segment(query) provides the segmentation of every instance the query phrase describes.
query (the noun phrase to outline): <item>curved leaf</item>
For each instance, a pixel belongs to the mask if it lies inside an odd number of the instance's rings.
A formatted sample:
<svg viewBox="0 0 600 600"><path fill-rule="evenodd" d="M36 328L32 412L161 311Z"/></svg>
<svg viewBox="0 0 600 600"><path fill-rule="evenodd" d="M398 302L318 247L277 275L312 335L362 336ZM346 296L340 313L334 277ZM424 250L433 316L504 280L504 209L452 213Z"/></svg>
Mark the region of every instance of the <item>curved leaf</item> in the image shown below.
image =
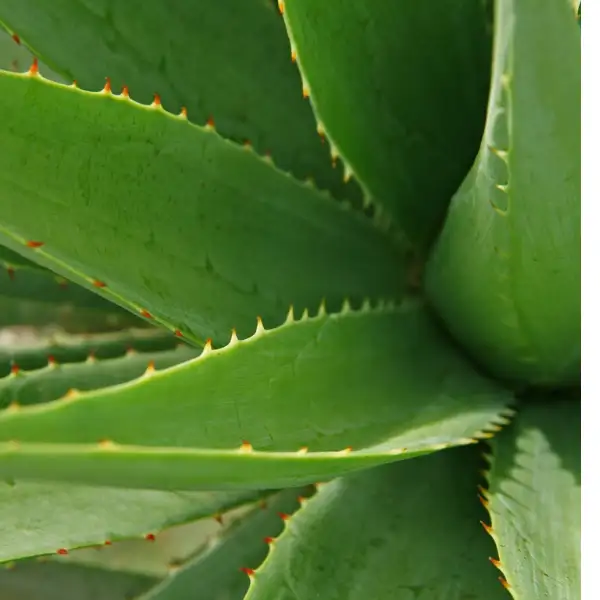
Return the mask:
<svg viewBox="0 0 600 600"><path fill-rule="evenodd" d="M287 0L281 2L292 45L305 81L305 88L323 128L351 172L355 173L367 196L382 205L412 242L421 248L431 242L441 223L450 198L461 182L475 157L483 128L489 81L491 38L489 34L487 2L479 0L391 1L387 0Z"/></svg>
<svg viewBox="0 0 600 600"><path fill-rule="evenodd" d="M59 332L44 336L36 337L32 340L22 340L19 335L14 335L15 340L8 339L6 343L0 343L0 379L11 371L11 365L23 370L28 371L45 367L49 364L73 363L111 358L133 352L157 352L174 349L180 342L169 333L155 329L133 329L113 333L77 335L69 335ZM181 360L191 357L195 354L191 351L186 355L184 349L180 351Z"/></svg>
<svg viewBox="0 0 600 600"><path fill-rule="evenodd" d="M287 523L284 532L273 544L268 558L253 576L247 600L309 600L318 596L330 600L413 600L417 598L425 600L500 600L509 598L497 580L495 570L487 560L493 546L479 524L483 511L477 499L478 454L475 449L450 450L413 461L384 466L336 480L323 486Z"/></svg>
<svg viewBox="0 0 600 600"><path fill-rule="evenodd" d="M242 143L248 139L260 153L272 152L276 163L302 179L311 177L340 197L360 195L359 189L343 184L341 168L333 169L327 148L319 137L310 107L302 97L302 82L290 58L288 40L275 3L265 0L223 0L199 3L194 0L173 0L162 2L94 0L93 4L68 0L53 0L51 5L43 0L4 0L0 9L0 19L39 55L85 89L96 90L104 85L105 77L110 77L116 91L126 84L132 97L141 102L150 102L155 93L159 93L166 109L176 113L185 105L192 122L202 124L213 118L224 136Z"/></svg>
<svg viewBox="0 0 600 600"><path fill-rule="evenodd" d="M219 513L244 503L258 499L263 492L170 492L73 485L61 483L16 482L0 482L0 503L2 510L0 521L3 534L0 539L0 561L44 554L54 554L60 549L67 550L82 546L101 545L108 541L132 537L143 537L166 527Z"/></svg>
<svg viewBox="0 0 600 600"><path fill-rule="evenodd" d="M62 397L71 390L94 390L133 380L142 376L149 369L161 370L198 356L198 350L183 346L177 348L160 352L130 352L124 357L99 360L95 359L73 364L61 364L51 361L45 368L28 372L20 370L0 379L0 410L16 403L20 405L39 404Z"/></svg>
<svg viewBox="0 0 600 600"><path fill-rule="evenodd" d="M162 581L135 600L242 600L249 585L248 575L243 570L257 568L268 553L268 541L280 534L283 528L282 514L290 515L299 508L298 495L305 496L309 491L302 489L291 489L280 493L266 504L229 526L223 535L211 545L185 563L170 577Z"/></svg>
<svg viewBox="0 0 600 600"><path fill-rule="evenodd" d="M224 140L211 129L198 127L157 107L140 106L122 96L86 92L48 82L37 76L0 73L0 143L12 151L0 154L1 199L0 232L7 246L123 305L176 331L197 342L207 336L223 344L234 326L242 336L251 333L259 314L268 326L282 323L290 303L316 309L323 296L335 307L346 297L401 297L404 290L404 251L366 217L339 204L278 170L248 149Z"/></svg>
<svg viewBox="0 0 600 600"><path fill-rule="evenodd" d="M488 507L491 517L492 535L498 547L499 567L503 572L515 600L527 600L531 598L559 598L563 600L579 600L581 596L581 408L579 399L554 399L545 397L536 401L530 400L524 403L514 424L492 441L491 469L489 475Z"/></svg>
<svg viewBox="0 0 600 600"><path fill-rule="evenodd" d="M380 308L303 318L266 332L260 325L253 337L212 352L208 347L199 358L120 386L73 395L40 406L15 407L0 414L0 475L48 478L117 485L179 489L287 487L470 442L502 422L512 395L476 373L443 337L424 309L413 302L398 308Z"/></svg>
<svg viewBox="0 0 600 600"><path fill-rule="evenodd" d="M580 33L572 8L563 0L498 0L492 88L486 130L477 160L451 205L451 210L426 272L426 290L452 333L490 371L500 377L539 384L574 383L580 379L580 241L581 83Z"/></svg>

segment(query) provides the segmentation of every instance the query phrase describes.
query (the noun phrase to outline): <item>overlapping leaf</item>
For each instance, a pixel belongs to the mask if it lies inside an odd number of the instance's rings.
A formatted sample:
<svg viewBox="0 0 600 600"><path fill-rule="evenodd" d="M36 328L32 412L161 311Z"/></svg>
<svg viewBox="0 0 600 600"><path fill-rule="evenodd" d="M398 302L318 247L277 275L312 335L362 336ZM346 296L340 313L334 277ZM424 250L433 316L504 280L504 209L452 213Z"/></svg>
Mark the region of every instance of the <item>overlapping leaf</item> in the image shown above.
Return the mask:
<svg viewBox="0 0 600 600"><path fill-rule="evenodd" d="M502 420L512 396L474 371L441 334L421 305L411 302L399 307L385 307L304 318L265 332L260 325L255 336L212 352L208 349L197 359L114 388L73 395L42 405L10 409L0 415L0 474L163 489L260 488L299 485L346 472L469 442Z"/></svg>
<svg viewBox="0 0 600 600"><path fill-rule="evenodd" d="M222 344L234 326L242 336L251 333L259 314L269 326L282 323L290 303L315 309L324 296L332 307L340 306L344 297L401 297L405 286L404 250L363 215L353 212L273 167L248 149L224 140L210 128L200 128L155 106L141 106L122 96L87 92L47 82L36 76L0 73L0 143L12 151L0 154L1 240L17 251L133 310L183 333L191 341L209 337Z"/></svg>
<svg viewBox="0 0 600 600"><path fill-rule="evenodd" d="M436 308L455 337L494 374L507 378L543 384L572 384L580 379L580 255L581 61L580 32L571 4L563 1L527 0L498 0L492 90L489 102L487 124L477 161L453 200L449 215L427 270L426 286Z"/></svg>

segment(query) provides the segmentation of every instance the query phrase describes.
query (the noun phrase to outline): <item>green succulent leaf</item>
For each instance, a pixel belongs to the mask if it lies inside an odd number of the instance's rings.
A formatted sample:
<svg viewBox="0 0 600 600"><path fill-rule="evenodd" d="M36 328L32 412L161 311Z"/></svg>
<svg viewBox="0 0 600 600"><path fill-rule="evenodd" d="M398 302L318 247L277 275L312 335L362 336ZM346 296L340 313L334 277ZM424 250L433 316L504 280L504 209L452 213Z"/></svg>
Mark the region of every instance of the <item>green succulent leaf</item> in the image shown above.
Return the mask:
<svg viewBox="0 0 600 600"><path fill-rule="evenodd" d="M161 330L149 329L136 329L100 334L67 335L61 332L57 332L44 336L38 336L31 339L21 339L18 333L5 344L0 342L0 378L6 376L11 371L11 367L16 367L20 370L29 371L52 365L61 367L63 363L75 363L97 359L115 358L130 353L137 352L150 353L173 349L181 343L169 333ZM178 352L182 360L193 357L197 353L183 349ZM146 356L146 362L153 359L149 356ZM4 381L0 379L0 385Z"/></svg>
<svg viewBox="0 0 600 600"><path fill-rule="evenodd" d="M0 9L0 19L42 58L84 89L95 91L102 88L108 76L116 92L126 85L132 97L142 103L150 103L154 94L159 94L166 109L177 114L184 105L192 122L202 124L213 118L221 134L240 143L249 140L260 154L271 152L276 163L301 179L311 177L340 197L360 196L359 188L343 183L341 168L333 169L327 148L319 137L310 105L302 98L302 84L296 68L291 61L287 37L275 4L267 0L223 0L199 3L194 0L172 0L165 2L94 0L93 4L68 0L5 0Z"/></svg>
<svg viewBox="0 0 600 600"><path fill-rule="evenodd" d="M492 536L497 543L500 565L515 600L527 600L531 598L546 598L572 600L580 600L581 554L581 399L565 398L560 401L546 397L524 403L514 424L492 441L491 469L489 475L488 507L491 516Z"/></svg>
<svg viewBox="0 0 600 600"><path fill-rule="evenodd" d="M477 160L451 204L449 215L426 271L426 288L438 313L443 317L449 329L491 373L507 379L540 384L572 384L580 379L580 209L581 119L580 32L570 3L556 0L498 0L492 86L486 128Z"/></svg>
<svg viewBox="0 0 600 600"><path fill-rule="evenodd" d="M107 541L133 537L143 537L170 526L221 513L232 508L258 499L265 492L195 492L142 490L87 486L48 482L30 482L18 480L14 482L0 482L0 504L2 508L0 519L2 534L0 541L0 561L6 561L43 554L53 554L62 549L67 551L81 546L102 545Z"/></svg>
<svg viewBox="0 0 600 600"><path fill-rule="evenodd" d="M504 420L512 395L478 374L445 339L420 304L408 301L401 307L381 307L291 320L279 328L266 331L260 326L253 337L214 351L207 347L201 357L123 385L64 397L54 402L8 410L0 414L0 476L48 478L120 486L171 489L260 488L300 485L354 470L471 442Z"/></svg>
<svg viewBox="0 0 600 600"><path fill-rule="evenodd" d="M430 242L440 226L449 201L475 157L483 128L488 89L491 41L487 3L480 0L437 0L428 2L372 0L366 3L362 0L285 0L282 4L292 46L305 81L305 89L324 130L351 173L356 175L368 198L375 200L392 216L411 242L422 248Z"/></svg>
<svg viewBox="0 0 600 600"><path fill-rule="evenodd" d="M318 596L330 600L360 600L370 598L381 600L464 600L500 600L508 597L499 583L494 569L487 558L494 545L479 525L483 510L477 498L479 452L471 447L440 452L434 456L381 467L335 480L325 485L289 520L283 533L274 543L267 559L254 575L246 600L309 600Z"/></svg>
<svg viewBox="0 0 600 600"><path fill-rule="evenodd" d="M2 600L130 600L154 584L155 579L144 575L79 565L62 564L57 562L43 562L23 561L8 569L0 569L0 588L2 592Z"/></svg>
<svg viewBox="0 0 600 600"><path fill-rule="evenodd" d="M198 342L208 336L218 343L225 342L234 326L243 337L252 332L259 314L269 327L282 322L291 303L314 310L324 296L333 308L345 298L400 297L405 289L404 250L371 221L278 170L248 149L224 140L210 128L198 127L155 106L141 106L122 96L87 92L55 84L36 76L0 73L0 143L12 151L0 154L1 189L0 240L14 250L99 293Z"/></svg>
<svg viewBox="0 0 600 600"><path fill-rule="evenodd" d="M312 493L308 490L302 489L293 489L282 492L264 505L230 525L222 536L197 555L192 557L173 574L135 600L242 600L249 586L248 574L258 567L267 555L269 542L280 534L283 528L283 521L281 515L289 515L295 512L299 506L298 496L302 498Z"/></svg>
<svg viewBox="0 0 600 600"><path fill-rule="evenodd" d="M140 378L148 370L161 370L198 356L198 350L183 346L175 349L158 352L129 352L125 357L97 360L89 360L83 363L63 364L52 361L46 367L30 372L20 370L0 379L0 409L12 406L44 403L64 396L71 390L95 390Z"/></svg>

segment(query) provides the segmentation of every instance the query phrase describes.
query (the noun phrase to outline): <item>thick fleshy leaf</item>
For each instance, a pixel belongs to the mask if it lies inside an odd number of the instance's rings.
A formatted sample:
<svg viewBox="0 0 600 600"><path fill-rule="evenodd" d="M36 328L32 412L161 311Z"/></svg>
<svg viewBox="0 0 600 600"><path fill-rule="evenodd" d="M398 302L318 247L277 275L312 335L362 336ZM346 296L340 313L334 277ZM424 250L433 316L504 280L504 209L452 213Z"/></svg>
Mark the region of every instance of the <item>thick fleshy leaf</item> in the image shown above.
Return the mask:
<svg viewBox="0 0 600 600"><path fill-rule="evenodd" d="M101 545L108 541L131 537L143 537L170 526L219 513L244 503L256 500L262 492L170 492L73 485L67 484L17 481L8 483L3 481L0 485L0 504L2 508L0 523L2 534L0 538L0 561L7 561L19 558L44 554L53 554L62 549L67 550L82 546Z"/></svg>
<svg viewBox="0 0 600 600"><path fill-rule="evenodd" d="M12 336L5 335L6 340L0 340L0 378L8 374L11 370L28 371L52 365L58 366L67 363L92 362L96 359L114 358L137 352L150 353L174 349L180 342L166 331L150 329L137 329L101 334L67 335L61 332L53 333L46 336L35 336L31 339L24 338L17 332ZM181 361L194 356L194 352L181 349L179 355ZM153 359L147 355L146 362Z"/></svg>
<svg viewBox="0 0 600 600"><path fill-rule="evenodd" d="M430 242L440 226L448 203L475 158L483 129L489 82L489 68L491 48L489 2L478 0L436 0L432 1L348 0L281 0L288 31L305 83L305 89L324 130L350 171L354 172L368 196L384 208L413 243L420 247Z"/></svg>
<svg viewBox="0 0 600 600"><path fill-rule="evenodd" d="M291 489L283 492L262 507L255 510L230 526L221 537L187 562L170 577L166 579L135 600L242 600L249 586L248 573L257 568L267 555L269 541L277 537L282 531L284 522L281 515L290 515L299 508L298 496L303 497L309 492L302 489Z"/></svg>
<svg viewBox="0 0 600 600"><path fill-rule="evenodd" d="M566 600L580 600L581 554L581 410L580 399L569 398L558 401L548 397L524 403L514 424L492 441L491 469L489 475L488 507L491 517L492 535L498 547L499 567L503 572L515 600L527 600L531 598L548 598Z"/></svg>
<svg viewBox="0 0 600 600"><path fill-rule="evenodd" d="M368 598L380 600L465 600L496 600L508 599L488 558L494 547L479 524L484 512L477 498L479 452L472 448L450 450L416 460L381 467L335 480L323 486L287 523L284 532L274 543L267 559L254 575L246 600L309 600L318 596L330 600L362 600Z"/></svg>
<svg viewBox="0 0 600 600"><path fill-rule="evenodd" d="M63 364L52 361L46 367L33 371L15 371L0 379L0 409L12 406L16 403L22 405L38 404L57 399L74 390L95 390L137 379L146 373L167 368L198 356L198 350L182 346L175 349L158 352L129 352L125 357L87 361L83 363Z"/></svg>
<svg viewBox="0 0 600 600"><path fill-rule="evenodd" d="M310 177L339 196L360 195L358 188L343 183L341 168L333 169L327 148L318 135L315 120L309 105L303 98L300 77L290 58L289 43L275 3L268 0L226 0L198 2L194 0L172 0L165 2L94 0L93 5L69 0L3 0L0 10L0 19L40 56L85 89L96 91L104 85L105 77L110 77L116 91L126 84L132 97L142 103L149 103L155 93L159 93L166 109L175 113L185 106L192 121L201 125L212 117L222 135L241 143L248 139L261 154L271 152L277 164L302 179Z"/></svg>
<svg viewBox="0 0 600 600"><path fill-rule="evenodd" d="M14 406L0 414L0 476L36 477L145 488L194 489L284 487L309 483L349 471L423 454L450 446L469 443L502 422L512 395L478 374L439 331L427 312L415 302L398 307L369 308L290 321L278 328L266 331L260 325L253 337L213 351L208 346L201 357L123 385L64 397L41 405L25 407Z"/></svg>
<svg viewBox="0 0 600 600"><path fill-rule="evenodd" d="M448 217L426 272L426 290L452 333L488 370L500 377L542 384L578 382L580 369L580 177L581 65L580 32L571 6L563 0L498 0L492 87L486 129L477 161L453 200Z"/></svg>
<svg viewBox="0 0 600 600"><path fill-rule="evenodd" d="M70 565L53 562L42 563L30 561L24 561L9 569L0 569L0 588L2 592L2 600L130 600L154 584L156 579L143 575L102 569L77 565Z"/></svg>
<svg viewBox="0 0 600 600"><path fill-rule="evenodd" d="M340 306L344 298L400 297L405 289L404 250L375 223L277 169L248 149L224 140L209 127L201 128L156 106L141 106L123 96L86 92L45 81L37 76L0 73L0 144L12 150L0 154L1 238L9 247L145 317L179 330L192 342L209 337L224 344L234 326L242 336L251 334L259 314L269 326L282 323L290 304L315 309L324 296L332 306Z"/></svg>

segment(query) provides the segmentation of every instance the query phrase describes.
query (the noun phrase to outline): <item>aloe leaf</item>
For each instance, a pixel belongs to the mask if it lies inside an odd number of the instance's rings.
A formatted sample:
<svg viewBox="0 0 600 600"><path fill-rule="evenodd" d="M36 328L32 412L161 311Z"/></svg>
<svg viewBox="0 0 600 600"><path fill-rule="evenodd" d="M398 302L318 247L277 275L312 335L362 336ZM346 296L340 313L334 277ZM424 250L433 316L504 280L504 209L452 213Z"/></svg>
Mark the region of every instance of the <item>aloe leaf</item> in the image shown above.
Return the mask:
<svg viewBox="0 0 600 600"><path fill-rule="evenodd" d="M241 342L235 338L225 349L213 350L208 346L199 358L157 373L149 372L136 381L102 390L70 394L55 401L28 407L14 406L0 414L0 476L48 478L100 484L167 489L207 489L286 487L309 483L346 472L473 442L505 421L512 395L476 373L465 359L444 338L420 304L409 302L400 307L382 307L290 320L281 327L265 331L260 323L255 335Z"/></svg>
<svg viewBox="0 0 600 600"><path fill-rule="evenodd" d="M245 503L257 500L265 492L197 492L140 490L76 485L50 482L29 482L19 480L10 483L0 482L0 502L2 509L1 519L3 536L0 540L0 562L36 555L62 553L78 547L102 544L124 538L137 537L142 538L170 526L217 514Z"/></svg>
<svg viewBox="0 0 600 600"><path fill-rule="evenodd" d="M98 359L89 360L83 363L61 364L53 360L44 368L33 371L16 371L0 379L0 410L15 404L23 405L38 404L62 397L71 390L93 390L126 382L141 377L148 369L159 370L181 363L197 356L199 351L188 347L182 346L178 348L159 352L130 352L124 357L98 360Z"/></svg>
<svg viewBox="0 0 600 600"><path fill-rule="evenodd" d="M572 8L566 1L526 0L498 0L497 6L493 77L486 130L475 165L452 201L450 213L426 271L426 288L436 308L455 337L496 376L540 384L568 384L579 381L580 363L580 95L580 33Z"/></svg>
<svg viewBox="0 0 600 600"><path fill-rule="evenodd" d="M373 199L392 216L411 242L421 247L431 241L441 224L448 202L475 158L483 128L488 89L491 40L489 33L487 3L480 0L437 0L433 2L338 0L287 0L281 2L292 46L305 81L304 86L323 129L347 166L348 173L354 173L369 199Z"/></svg>
<svg viewBox="0 0 600 600"><path fill-rule="evenodd" d="M333 169L327 147L318 135L315 121L309 105L303 98L301 79L290 57L288 40L275 3L264 0L224 0L198 3L193 0L172 0L168 3L133 0L116 3L109 0L95 0L93 5L67 0L54 0L51 5L43 0L5 0L0 9L0 19L42 58L56 67L70 82L75 80L85 89L96 90L104 85L105 77L110 77L116 91L127 85L132 98L148 104L157 92L167 110L177 113L185 106L192 121L201 125L213 118L220 133L241 143L248 139L261 154L271 152L277 164L302 179L311 177L340 197L360 195L360 189L343 183L341 168Z"/></svg>
<svg viewBox="0 0 600 600"><path fill-rule="evenodd" d="M143 575L78 565L69 565L56 562L43 562L23 561L9 569L0 569L0 585L3 600L130 600L154 584L154 578Z"/></svg>
<svg viewBox="0 0 600 600"><path fill-rule="evenodd" d="M499 600L509 598L497 580L496 572L487 559L494 546L478 523L485 514L477 498L479 454L473 447L451 450L418 460L384 466L342 478L319 487L317 494L303 504L302 508L287 521L282 535L274 541L267 559L253 575L247 600L304 600L318 596L330 600L355 600L369 598L380 600L444 599L449 600Z"/></svg>
<svg viewBox="0 0 600 600"><path fill-rule="evenodd" d="M242 600L249 586L248 574L258 567L267 555L270 541L281 533L284 523L282 516L288 517L299 508L299 500L310 494L308 490L300 489L293 489L282 492L268 503L230 525L221 537L197 555L192 557L169 577L162 581L135 600L213 600L217 598L221 600Z"/></svg>
<svg viewBox="0 0 600 600"><path fill-rule="evenodd" d="M0 378L8 374L12 369L29 371L52 365L59 366L65 363L74 363L99 359L115 358L129 353L140 352L149 353L174 349L180 342L169 333L156 329L133 329L124 331L96 334L67 335L59 332L23 340L16 333L15 340L8 338L6 343L0 342ZM181 360L194 356L194 352L180 349Z"/></svg>
<svg viewBox="0 0 600 600"><path fill-rule="evenodd" d="M397 297L405 291L404 250L371 221L278 170L248 149L224 140L209 127L201 128L154 106L141 106L122 96L86 92L45 81L38 76L0 73L0 143L12 149L0 156L2 178L0 228L3 243L26 256L132 310L165 325L196 343L208 336L218 343L225 342L234 326L243 337L252 331L259 314L269 326L281 323L291 303L316 309L324 295L333 308L346 297Z"/></svg>
<svg viewBox="0 0 600 600"><path fill-rule="evenodd" d="M486 494L491 520L491 533L498 547L499 564L515 600L534 598L560 598L566 600L579 600L581 596L580 584L581 544L581 412L580 399L565 398L559 401L545 399L524 402L515 423L492 441L491 468L489 474L489 489Z"/></svg>

